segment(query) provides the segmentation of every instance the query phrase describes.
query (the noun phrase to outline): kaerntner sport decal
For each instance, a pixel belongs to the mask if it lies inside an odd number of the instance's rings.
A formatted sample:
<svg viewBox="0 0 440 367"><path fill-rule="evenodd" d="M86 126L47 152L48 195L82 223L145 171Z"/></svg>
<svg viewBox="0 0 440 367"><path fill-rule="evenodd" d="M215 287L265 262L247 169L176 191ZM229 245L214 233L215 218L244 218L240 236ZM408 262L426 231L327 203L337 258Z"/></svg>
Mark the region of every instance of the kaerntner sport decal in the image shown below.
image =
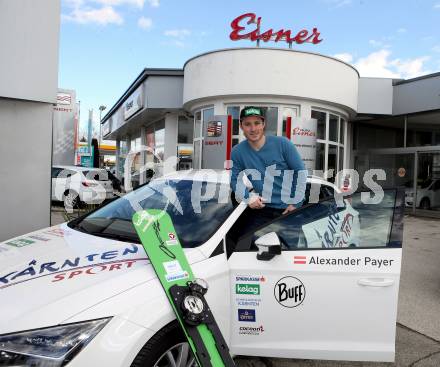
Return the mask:
<svg viewBox="0 0 440 367"><path fill-rule="evenodd" d="M280 279L275 285L274 290L274 294L275 298L279 304L285 307L289 308L293 308L299 306L304 301L306 293L304 285L299 279L289 276Z"/></svg>

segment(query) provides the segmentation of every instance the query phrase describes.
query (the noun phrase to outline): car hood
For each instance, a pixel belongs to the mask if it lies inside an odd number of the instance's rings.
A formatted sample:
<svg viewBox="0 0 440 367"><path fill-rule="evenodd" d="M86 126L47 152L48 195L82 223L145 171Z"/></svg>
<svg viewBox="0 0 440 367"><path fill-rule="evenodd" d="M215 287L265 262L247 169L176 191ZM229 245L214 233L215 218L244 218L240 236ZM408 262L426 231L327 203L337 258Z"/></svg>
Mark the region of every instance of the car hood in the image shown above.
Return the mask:
<svg viewBox="0 0 440 367"><path fill-rule="evenodd" d="M0 243L0 302L2 311L0 315L0 334L54 325L58 324L97 304L136 286L156 278L155 274L142 245L112 240L86 234L69 228L65 223L61 225L41 230ZM189 263L194 263L205 259L198 249L186 250Z"/></svg>

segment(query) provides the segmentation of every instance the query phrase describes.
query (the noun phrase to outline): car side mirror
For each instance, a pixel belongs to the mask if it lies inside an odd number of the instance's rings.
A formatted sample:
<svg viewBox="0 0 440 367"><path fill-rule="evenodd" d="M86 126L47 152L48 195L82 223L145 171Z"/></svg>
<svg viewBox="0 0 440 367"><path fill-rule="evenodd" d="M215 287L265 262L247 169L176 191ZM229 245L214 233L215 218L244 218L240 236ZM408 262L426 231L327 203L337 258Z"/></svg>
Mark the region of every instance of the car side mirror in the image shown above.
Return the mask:
<svg viewBox="0 0 440 367"><path fill-rule="evenodd" d="M274 232L270 232L260 237L255 241L255 244L258 248L257 260L267 261L271 260L275 256L281 254L281 244L278 235Z"/></svg>

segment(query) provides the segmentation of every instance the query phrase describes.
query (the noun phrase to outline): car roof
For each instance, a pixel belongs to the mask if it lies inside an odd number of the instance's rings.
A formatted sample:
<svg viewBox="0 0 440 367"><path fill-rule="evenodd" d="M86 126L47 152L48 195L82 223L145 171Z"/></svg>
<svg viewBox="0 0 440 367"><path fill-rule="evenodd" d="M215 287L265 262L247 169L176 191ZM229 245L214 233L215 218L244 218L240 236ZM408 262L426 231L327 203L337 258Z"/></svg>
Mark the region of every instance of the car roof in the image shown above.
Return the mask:
<svg viewBox="0 0 440 367"><path fill-rule="evenodd" d="M85 167L81 166L77 166L71 165L73 166L65 165L54 165L53 168L57 168L66 169L77 171L81 171L81 172L85 171L96 170L101 170L105 171L105 169L103 168Z"/></svg>
<svg viewBox="0 0 440 367"><path fill-rule="evenodd" d="M186 180L191 180L213 182L217 182L223 184L229 184L230 178L230 170L210 169L191 169L189 170L184 170L171 172L162 176L157 178L158 179ZM329 186L335 191L339 193L341 192L337 186L321 177L314 175L307 175L307 182L323 185Z"/></svg>

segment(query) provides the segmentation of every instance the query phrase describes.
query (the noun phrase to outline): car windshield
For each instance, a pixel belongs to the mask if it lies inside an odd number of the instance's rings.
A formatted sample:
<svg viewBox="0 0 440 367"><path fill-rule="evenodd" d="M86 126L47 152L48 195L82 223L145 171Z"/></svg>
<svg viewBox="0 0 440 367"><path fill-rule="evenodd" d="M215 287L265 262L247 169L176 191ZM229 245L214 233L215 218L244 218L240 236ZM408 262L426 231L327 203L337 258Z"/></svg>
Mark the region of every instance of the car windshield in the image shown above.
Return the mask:
<svg viewBox="0 0 440 367"><path fill-rule="evenodd" d="M132 216L137 211L147 209L163 209L170 215L182 246L186 248L196 247L207 241L223 223L232 211L233 207L230 199L229 185L188 180L172 180L158 179L110 203L87 216L79 221L72 221L68 226L93 235L125 241L139 243L139 239L132 224Z"/></svg>

